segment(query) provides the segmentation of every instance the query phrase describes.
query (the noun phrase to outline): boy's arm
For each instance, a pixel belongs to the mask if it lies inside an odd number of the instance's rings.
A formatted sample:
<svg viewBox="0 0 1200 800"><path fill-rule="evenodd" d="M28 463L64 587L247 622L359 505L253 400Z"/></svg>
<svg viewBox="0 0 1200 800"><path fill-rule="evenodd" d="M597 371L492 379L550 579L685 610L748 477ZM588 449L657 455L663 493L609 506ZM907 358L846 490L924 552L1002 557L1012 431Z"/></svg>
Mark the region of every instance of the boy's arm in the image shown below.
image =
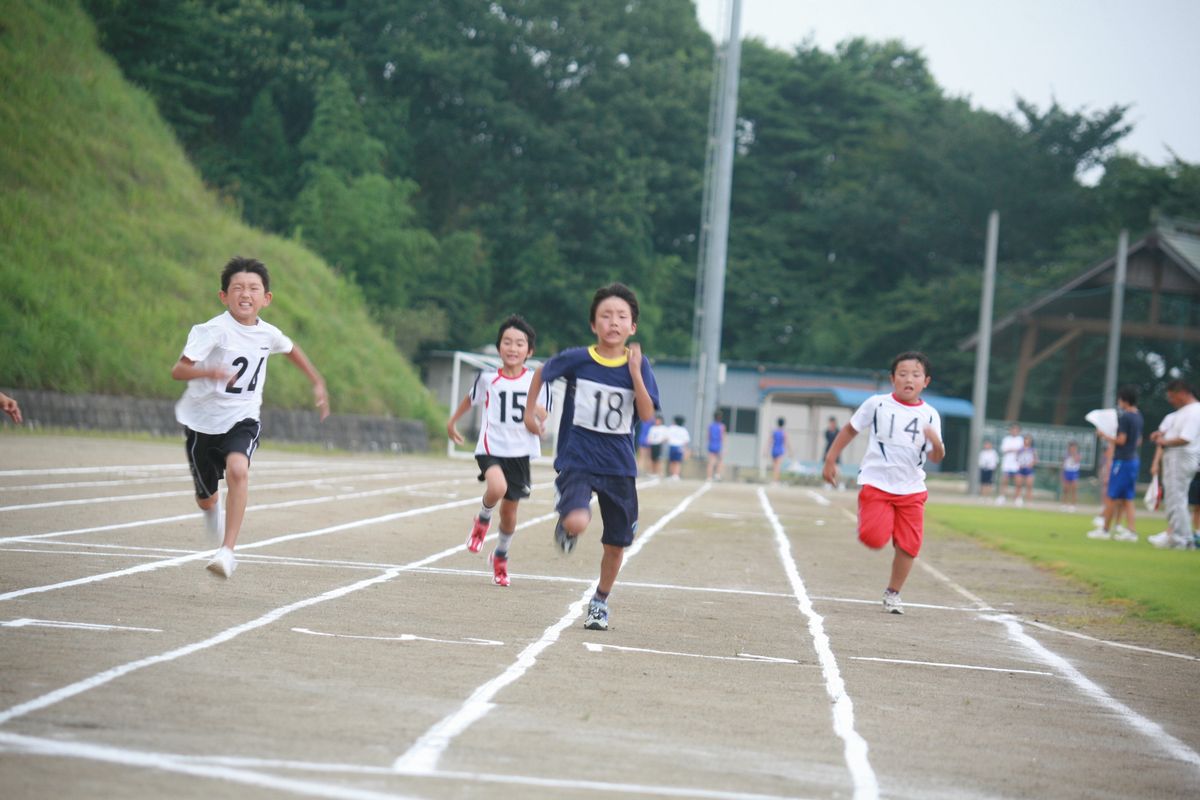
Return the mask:
<svg viewBox="0 0 1200 800"><path fill-rule="evenodd" d="M317 370L298 345L293 344L292 350L287 354L287 358L305 374L313 385L313 390L315 405L318 410L322 421L328 417L330 413L329 400L324 380Z"/></svg>
<svg viewBox="0 0 1200 800"><path fill-rule="evenodd" d="M538 415L535 408L535 413L531 414L527 412L524 416L524 422L526 429L530 432L540 436L544 435L544 424L545 414ZM534 374L531 380L528 392L528 396L534 398L538 397L542 390L543 385L542 376L543 365L539 365Z"/></svg>
<svg viewBox="0 0 1200 800"><path fill-rule="evenodd" d="M471 406L471 399L468 394L463 399L459 406L447 422L446 429L449 437L455 444L464 444L464 439L456 427L457 420L461 418Z"/></svg>
<svg viewBox="0 0 1200 800"><path fill-rule="evenodd" d="M825 481L831 484L836 484L838 472L837 461L842 451L858 433L848 422L839 432L830 446L825 458L822 476Z"/></svg>
<svg viewBox="0 0 1200 800"><path fill-rule="evenodd" d="M171 377L176 380L187 381L200 378L207 378L219 380L226 380L233 376L233 372L221 366L202 368L195 362L185 356L181 356L172 369Z"/></svg>
<svg viewBox="0 0 1200 800"><path fill-rule="evenodd" d="M649 421L655 418L654 402L647 389L642 374L642 363L643 359L640 344L634 343L629 345L628 363L633 385L635 406L639 418L643 421Z"/></svg>
<svg viewBox="0 0 1200 800"><path fill-rule="evenodd" d="M944 445L936 430L930 425L926 425L923 432L926 438L933 446L928 460L933 463L940 463L944 458L946 453Z"/></svg>
<svg viewBox="0 0 1200 800"><path fill-rule="evenodd" d="M0 410L7 414L15 424L21 424L23 420L20 408L17 401L4 393L0 393Z"/></svg>

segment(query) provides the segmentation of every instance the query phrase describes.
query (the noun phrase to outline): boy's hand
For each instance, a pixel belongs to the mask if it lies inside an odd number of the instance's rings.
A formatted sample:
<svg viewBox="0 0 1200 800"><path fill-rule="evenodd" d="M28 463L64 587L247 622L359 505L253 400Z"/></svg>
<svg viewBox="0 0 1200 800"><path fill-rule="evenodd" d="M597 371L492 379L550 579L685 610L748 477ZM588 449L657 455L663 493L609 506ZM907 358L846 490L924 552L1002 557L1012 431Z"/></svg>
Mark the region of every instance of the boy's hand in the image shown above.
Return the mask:
<svg viewBox="0 0 1200 800"><path fill-rule="evenodd" d="M330 415L330 409L328 396L325 384L321 381L313 385L313 390L315 401L315 405L319 412L320 420L324 420Z"/></svg>
<svg viewBox="0 0 1200 800"><path fill-rule="evenodd" d="M631 373L636 376L641 375L641 367L643 358L640 344L636 343L632 343L628 345L629 352L628 355L628 363Z"/></svg>
<svg viewBox="0 0 1200 800"><path fill-rule="evenodd" d="M460 445L464 443L464 439L458 430L454 421L448 421L446 428L448 436L453 443Z"/></svg>
<svg viewBox="0 0 1200 800"><path fill-rule="evenodd" d="M22 414L17 401L9 396L0 393L0 411L8 415L15 424L21 424L23 420Z"/></svg>
<svg viewBox="0 0 1200 800"><path fill-rule="evenodd" d="M527 413L524 418L524 423L527 430L532 433L540 437L544 436L544 420L546 416L545 409L540 406L536 406L533 413Z"/></svg>
<svg viewBox="0 0 1200 800"><path fill-rule="evenodd" d="M928 441L937 447L941 447L942 443L936 432L932 426L926 425L923 430L923 433Z"/></svg>
<svg viewBox="0 0 1200 800"><path fill-rule="evenodd" d="M838 470L836 462L827 459L824 464L822 474L824 481L829 484L837 486L838 482Z"/></svg>

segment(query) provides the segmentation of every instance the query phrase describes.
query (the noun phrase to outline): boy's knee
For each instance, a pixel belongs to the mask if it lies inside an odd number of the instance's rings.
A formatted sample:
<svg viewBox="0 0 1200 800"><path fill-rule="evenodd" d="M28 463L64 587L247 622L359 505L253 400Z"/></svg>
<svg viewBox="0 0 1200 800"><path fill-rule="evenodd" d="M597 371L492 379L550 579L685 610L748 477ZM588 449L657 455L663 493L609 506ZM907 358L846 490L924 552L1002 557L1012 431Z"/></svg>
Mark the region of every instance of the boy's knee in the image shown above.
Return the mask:
<svg viewBox="0 0 1200 800"><path fill-rule="evenodd" d="M199 508L206 510L213 508L219 503L219 494L215 493L207 498L196 497L196 501Z"/></svg>
<svg viewBox="0 0 1200 800"><path fill-rule="evenodd" d="M879 550L883 549L891 538L890 534L860 530L858 538L864 545L873 550Z"/></svg>
<svg viewBox="0 0 1200 800"><path fill-rule="evenodd" d="M586 528L590 521L591 517L590 511L586 509L575 509L563 517L563 527L572 535L577 535L583 532Z"/></svg>

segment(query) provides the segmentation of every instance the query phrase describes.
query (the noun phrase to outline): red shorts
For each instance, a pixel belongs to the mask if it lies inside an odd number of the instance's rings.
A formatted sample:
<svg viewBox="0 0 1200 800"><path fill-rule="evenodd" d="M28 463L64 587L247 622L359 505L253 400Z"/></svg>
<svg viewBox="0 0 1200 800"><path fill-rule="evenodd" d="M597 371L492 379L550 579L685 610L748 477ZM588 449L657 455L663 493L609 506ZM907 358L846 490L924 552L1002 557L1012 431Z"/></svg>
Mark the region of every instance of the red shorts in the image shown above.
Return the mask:
<svg viewBox="0 0 1200 800"><path fill-rule="evenodd" d="M915 558L919 552L923 537L923 512L928 492L902 495L892 494L869 485L863 485L860 489L858 500L858 529L860 542L873 549L882 549L891 539L895 546Z"/></svg>

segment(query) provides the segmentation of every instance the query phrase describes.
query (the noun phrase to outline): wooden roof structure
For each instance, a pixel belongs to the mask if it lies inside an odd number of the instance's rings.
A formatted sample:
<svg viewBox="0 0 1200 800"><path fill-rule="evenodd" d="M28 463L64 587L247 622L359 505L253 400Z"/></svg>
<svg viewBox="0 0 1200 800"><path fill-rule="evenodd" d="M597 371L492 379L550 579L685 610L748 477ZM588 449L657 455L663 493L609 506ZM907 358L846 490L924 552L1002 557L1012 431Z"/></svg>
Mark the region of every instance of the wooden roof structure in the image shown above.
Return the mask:
<svg viewBox="0 0 1200 800"><path fill-rule="evenodd" d="M1112 295L1116 278L1117 256L1115 252L1067 282L1007 314L993 324L992 336L1008 330L1021 332L1018 361L1003 418L1017 421L1030 372L1066 347L1053 423L1064 424L1071 387L1085 369L1094 369L1094 365L1079 362L1080 343L1085 336L1109 337L1111 326ZM1155 230L1129 245L1127 250L1125 291L1138 290L1148 294L1149 301L1133 309L1126 303L1120 331L1122 342L1127 338L1200 343L1200 223L1163 222ZM1187 311L1180 315L1177 304L1163 303L1170 294L1185 297ZM978 343L978 332L958 344L961 351L975 348ZM1176 310L1163 310L1169 304Z"/></svg>

